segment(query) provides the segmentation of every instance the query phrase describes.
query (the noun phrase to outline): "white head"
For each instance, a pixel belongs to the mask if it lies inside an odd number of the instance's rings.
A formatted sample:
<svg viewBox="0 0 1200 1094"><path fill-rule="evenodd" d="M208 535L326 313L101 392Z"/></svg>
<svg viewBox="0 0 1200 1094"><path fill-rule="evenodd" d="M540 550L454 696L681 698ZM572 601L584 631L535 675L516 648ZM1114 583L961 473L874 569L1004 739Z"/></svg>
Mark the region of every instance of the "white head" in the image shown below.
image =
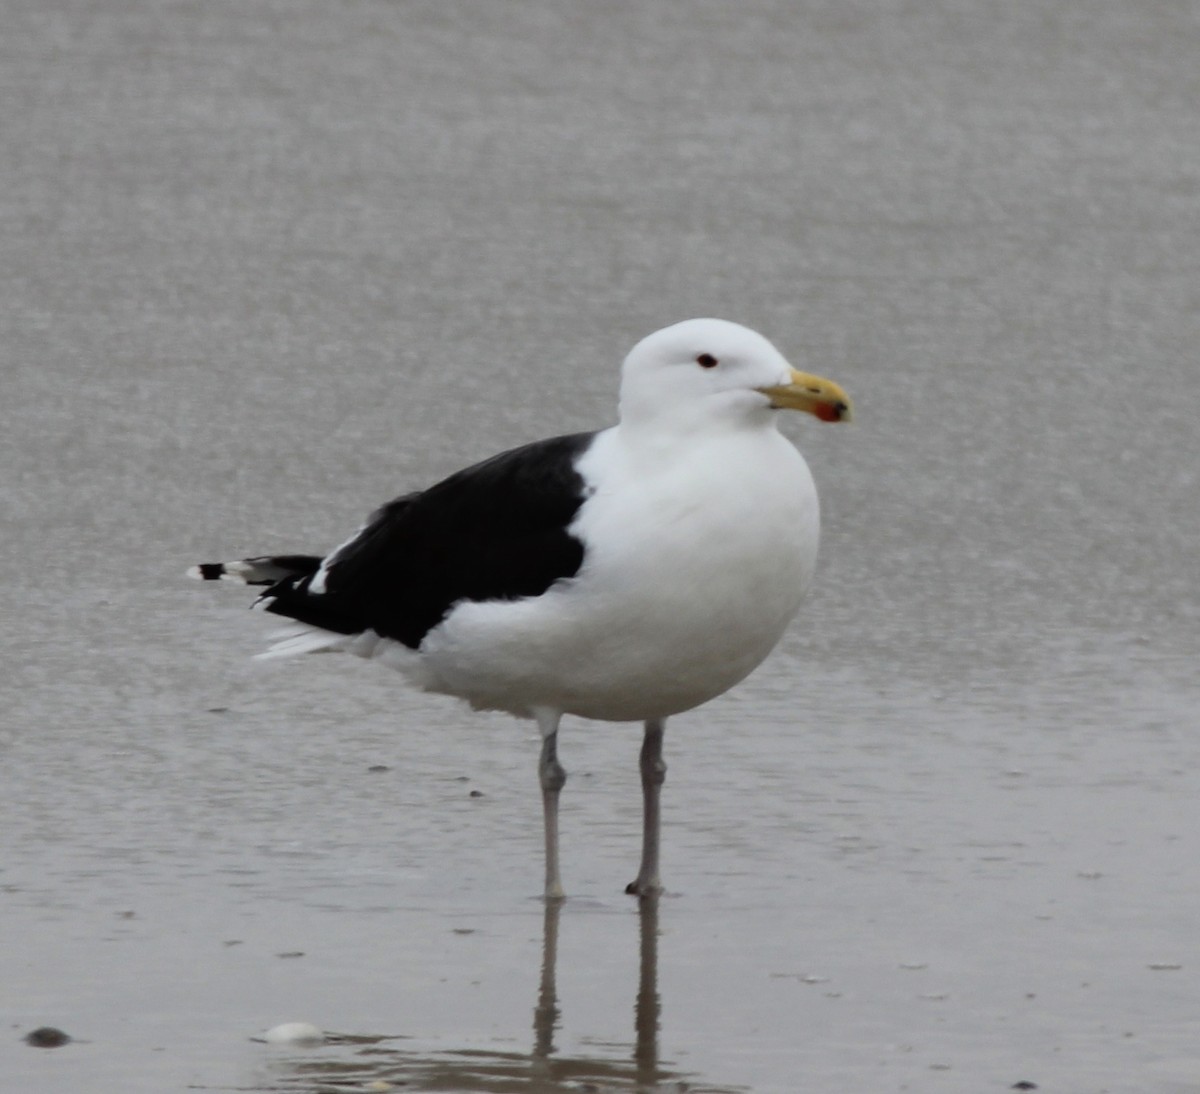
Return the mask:
<svg viewBox="0 0 1200 1094"><path fill-rule="evenodd" d="M621 424L634 426L671 421L683 429L718 428L722 423L742 427L756 419L766 428L772 410L785 408L805 411L827 421L850 420L850 402L840 387L830 381L796 371L767 339L750 329L728 321L708 318L688 320L655 332L635 345L624 362L620 396Z"/></svg>

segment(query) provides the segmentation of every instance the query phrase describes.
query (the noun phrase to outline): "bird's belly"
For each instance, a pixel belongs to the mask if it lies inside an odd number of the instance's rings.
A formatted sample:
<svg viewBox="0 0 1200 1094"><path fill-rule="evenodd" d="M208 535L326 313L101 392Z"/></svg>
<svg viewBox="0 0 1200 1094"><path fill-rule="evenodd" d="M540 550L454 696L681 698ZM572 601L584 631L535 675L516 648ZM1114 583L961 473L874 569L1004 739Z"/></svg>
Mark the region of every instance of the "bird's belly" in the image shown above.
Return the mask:
<svg viewBox="0 0 1200 1094"><path fill-rule="evenodd" d="M754 611L742 604L717 607L666 601L661 587L641 604L600 604L582 620L583 600L564 606L553 592L535 600L505 604L462 604L423 649L425 665L436 675L435 689L462 696L478 706L510 710L521 715L540 704L584 717L609 720L637 720L671 715L696 706L728 690L755 669L777 642L795 611L785 597L776 597L770 607Z"/></svg>

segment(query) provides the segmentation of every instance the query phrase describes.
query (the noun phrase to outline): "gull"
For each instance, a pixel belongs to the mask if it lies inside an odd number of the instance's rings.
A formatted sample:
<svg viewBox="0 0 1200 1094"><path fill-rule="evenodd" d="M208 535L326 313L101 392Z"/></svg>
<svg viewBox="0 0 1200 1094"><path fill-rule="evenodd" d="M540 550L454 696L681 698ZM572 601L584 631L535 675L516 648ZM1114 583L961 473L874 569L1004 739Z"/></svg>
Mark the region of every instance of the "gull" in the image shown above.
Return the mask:
<svg viewBox="0 0 1200 1094"><path fill-rule="evenodd" d="M594 432L558 436L511 449L380 507L351 537L327 555L264 556L194 567L191 576L265 586L255 606L290 621L262 657L284 657L322 650L342 650L397 670L415 687L535 721L542 737L538 769L544 812L546 899L562 898L557 804L567 776L556 749L564 715L602 722L642 722L643 851L637 876L625 891L644 897L660 892L660 795L665 776L663 741L667 719L700 706L740 683L768 656L792 621L815 574L820 524L817 492L805 459L777 429L778 410L803 411L826 423L850 420L850 399L835 382L796 370L765 337L743 326L719 319L693 319L661 329L635 344L622 365L617 424Z"/></svg>

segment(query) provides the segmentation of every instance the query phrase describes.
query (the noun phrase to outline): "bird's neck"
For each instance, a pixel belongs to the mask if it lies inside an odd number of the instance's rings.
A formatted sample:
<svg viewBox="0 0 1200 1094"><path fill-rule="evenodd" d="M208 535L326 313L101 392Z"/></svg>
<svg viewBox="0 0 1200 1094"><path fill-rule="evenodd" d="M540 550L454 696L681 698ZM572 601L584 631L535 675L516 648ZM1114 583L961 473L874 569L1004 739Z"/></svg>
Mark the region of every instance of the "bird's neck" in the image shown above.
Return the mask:
<svg viewBox="0 0 1200 1094"><path fill-rule="evenodd" d="M702 446L749 443L775 432L774 416L755 407L749 414L701 414L693 408L676 408L650 416L623 415L617 430L623 446L636 458L658 460L681 456Z"/></svg>

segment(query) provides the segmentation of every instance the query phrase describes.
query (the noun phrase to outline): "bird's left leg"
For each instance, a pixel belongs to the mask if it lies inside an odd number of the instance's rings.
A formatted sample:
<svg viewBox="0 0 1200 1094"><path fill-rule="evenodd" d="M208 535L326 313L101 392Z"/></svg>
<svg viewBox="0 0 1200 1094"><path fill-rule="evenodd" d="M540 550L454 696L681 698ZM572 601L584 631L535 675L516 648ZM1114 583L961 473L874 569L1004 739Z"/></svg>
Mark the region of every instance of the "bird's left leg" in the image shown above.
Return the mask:
<svg viewBox="0 0 1200 1094"><path fill-rule="evenodd" d="M561 715L558 711L539 707L534 713L542 735L542 745L538 770L543 799L545 846L545 898L555 900L564 898L559 863L558 812L559 794L566 781L566 772L557 759L557 736Z"/></svg>
<svg viewBox="0 0 1200 1094"><path fill-rule="evenodd" d="M637 878L627 886L626 892L644 897L656 894L662 891L659 864L660 832L660 792L665 779L666 767L662 754L665 718L646 721L643 745L640 754L640 767L644 804L643 847L641 863Z"/></svg>

